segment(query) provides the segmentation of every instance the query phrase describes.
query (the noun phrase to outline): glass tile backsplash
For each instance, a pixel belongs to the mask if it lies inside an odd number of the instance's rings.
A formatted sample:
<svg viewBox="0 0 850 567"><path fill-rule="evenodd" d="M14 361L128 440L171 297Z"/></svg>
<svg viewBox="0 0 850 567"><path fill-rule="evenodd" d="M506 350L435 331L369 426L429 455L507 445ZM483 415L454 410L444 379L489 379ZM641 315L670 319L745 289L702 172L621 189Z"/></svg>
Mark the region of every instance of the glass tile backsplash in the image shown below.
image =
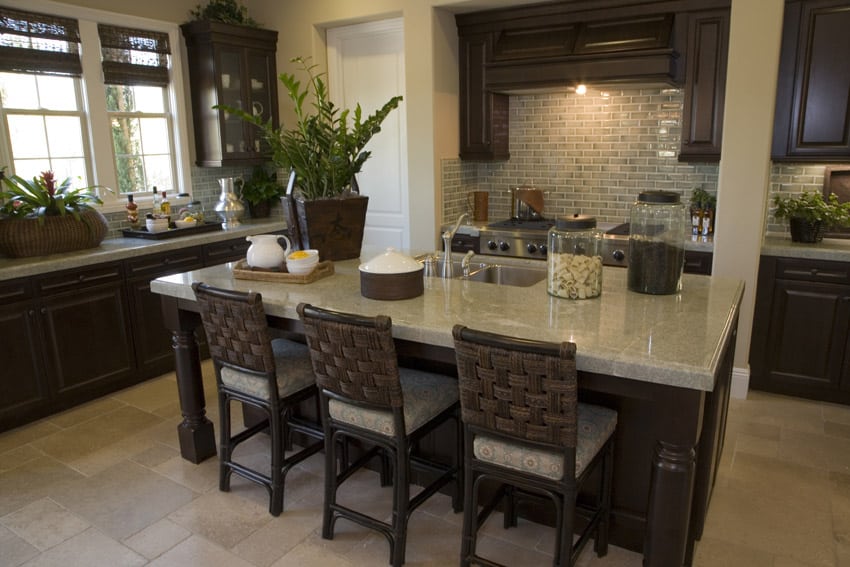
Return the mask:
<svg viewBox="0 0 850 567"><path fill-rule="evenodd" d="M651 88L612 90L589 89L585 96L568 93L546 93L510 96L510 161L480 162L445 159L441 162L443 198L443 223L451 222L468 209L466 195L472 190L490 191L489 220L501 220L510 216L510 188L529 184L545 191L545 215L552 218L573 213L593 215L601 222L626 222L631 205L641 191L656 189L678 191L687 203L694 189L699 187L716 196L719 164L681 163L677 159L680 144L683 95L682 89L657 87ZM787 193L822 190L824 165L772 164L770 198L777 192ZM769 232L787 232L787 223L773 219L771 204L766 227Z"/></svg>

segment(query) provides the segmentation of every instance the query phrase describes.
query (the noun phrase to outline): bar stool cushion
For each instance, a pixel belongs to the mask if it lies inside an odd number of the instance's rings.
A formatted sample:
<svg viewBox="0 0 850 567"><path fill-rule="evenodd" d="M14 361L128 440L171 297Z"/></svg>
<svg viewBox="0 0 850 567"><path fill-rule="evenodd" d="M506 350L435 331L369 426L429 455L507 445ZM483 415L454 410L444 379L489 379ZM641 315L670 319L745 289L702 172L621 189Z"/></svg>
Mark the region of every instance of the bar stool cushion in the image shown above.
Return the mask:
<svg viewBox="0 0 850 567"><path fill-rule="evenodd" d="M479 460L531 474L559 481L563 476L563 455L508 442L484 435L477 435L473 443L474 455ZM576 448L576 477L580 476L587 465L599 451L615 430L617 421L617 412L608 408L587 404L579 403L577 412L578 424L578 438Z"/></svg>
<svg viewBox="0 0 850 567"><path fill-rule="evenodd" d="M403 407L405 427L409 435L436 415L458 402L458 389L456 379L445 376L407 368L399 368L399 375L404 403ZM392 412L360 408L355 405L332 399L329 403L329 412L332 419L388 436L393 436L395 432Z"/></svg>
<svg viewBox="0 0 850 567"><path fill-rule="evenodd" d="M307 387L315 381L309 351L307 345L285 339L273 339L271 343L275 359L275 371L279 397L283 398ZM224 365L221 370L221 379L223 384L238 391L268 401L269 397L269 381L264 377L240 371Z"/></svg>

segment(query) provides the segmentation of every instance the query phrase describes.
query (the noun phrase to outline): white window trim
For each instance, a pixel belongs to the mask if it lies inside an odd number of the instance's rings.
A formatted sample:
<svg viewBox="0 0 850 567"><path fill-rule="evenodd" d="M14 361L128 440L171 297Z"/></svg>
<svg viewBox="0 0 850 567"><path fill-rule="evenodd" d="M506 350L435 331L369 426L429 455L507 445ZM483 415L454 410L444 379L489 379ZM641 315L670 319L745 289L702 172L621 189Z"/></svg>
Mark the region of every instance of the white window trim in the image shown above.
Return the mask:
<svg viewBox="0 0 850 567"><path fill-rule="evenodd" d="M89 110L87 120L90 131L85 134L91 142L90 151L94 178L91 183L117 188L117 178L114 164L111 132L106 105L105 88L102 78L102 67L97 30L97 23L137 28L167 33L171 44L170 99L171 122L174 126L174 156L176 173L174 193L192 193L190 141L190 119L184 87L184 70L182 37L178 24L43 0L28 0L26 10L78 19L82 43L81 53L83 72L83 102ZM116 194L107 195L101 211L105 213L122 211L126 202ZM142 209L152 197L146 194L134 194ZM7 147L0 147L0 157L3 163L10 163L10 154ZM20 6L2 1L0 4L20 9ZM101 131L99 137L93 134ZM90 109L103 109L96 112Z"/></svg>

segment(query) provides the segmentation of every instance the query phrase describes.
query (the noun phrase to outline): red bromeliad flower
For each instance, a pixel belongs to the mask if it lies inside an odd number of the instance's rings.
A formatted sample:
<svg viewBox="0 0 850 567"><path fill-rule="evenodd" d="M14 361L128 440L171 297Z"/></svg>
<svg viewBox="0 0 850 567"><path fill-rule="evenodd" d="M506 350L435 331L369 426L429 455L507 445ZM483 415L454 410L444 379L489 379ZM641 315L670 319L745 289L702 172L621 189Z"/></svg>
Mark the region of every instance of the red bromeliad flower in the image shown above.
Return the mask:
<svg viewBox="0 0 850 567"><path fill-rule="evenodd" d="M41 173L46 189L49 195L53 197L55 193L55 182L54 175L53 171L46 171Z"/></svg>

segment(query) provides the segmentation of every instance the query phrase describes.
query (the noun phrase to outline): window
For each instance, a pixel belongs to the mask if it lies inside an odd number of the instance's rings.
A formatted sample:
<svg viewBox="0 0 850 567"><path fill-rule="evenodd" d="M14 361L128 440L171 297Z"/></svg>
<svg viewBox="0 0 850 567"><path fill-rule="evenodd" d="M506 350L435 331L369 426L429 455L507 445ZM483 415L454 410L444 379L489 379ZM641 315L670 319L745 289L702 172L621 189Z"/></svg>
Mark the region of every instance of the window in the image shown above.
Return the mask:
<svg viewBox="0 0 850 567"><path fill-rule="evenodd" d="M126 194L135 192L137 203L150 198L152 185L171 194L190 191L185 124L175 116L183 116L182 81L171 47L179 36L176 25L146 20L137 26L132 17L33 0L33 6L46 8L44 13L28 12L0 6L0 160L16 174L29 178L51 168L59 178L73 177L80 186L100 184L113 190L102 194L106 212L120 210L126 202Z"/></svg>
<svg viewBox="0 0 850 567"><path fill-rule="evenodd" d="M171 159L171 131L168 107L167 88L169 83L168 58L170 51L167 34L106 25L97 25L102 50L104 81L106 89L106 105L109 116L119 192L124 194L147 191L149 187L174 188L174 165Z"/></svg>
<svg viewBox="0 0 850 567"><path fill-rule="evenodd" d="M0 93L14 172L28 179L50 168L60 177L80 177L85 186L89 178L83 133L87 126L82 107L77 78L82 74L79 50L80 36L76 20L48 15L30 13L2 7L0 14L0 69Z"/></svg>

